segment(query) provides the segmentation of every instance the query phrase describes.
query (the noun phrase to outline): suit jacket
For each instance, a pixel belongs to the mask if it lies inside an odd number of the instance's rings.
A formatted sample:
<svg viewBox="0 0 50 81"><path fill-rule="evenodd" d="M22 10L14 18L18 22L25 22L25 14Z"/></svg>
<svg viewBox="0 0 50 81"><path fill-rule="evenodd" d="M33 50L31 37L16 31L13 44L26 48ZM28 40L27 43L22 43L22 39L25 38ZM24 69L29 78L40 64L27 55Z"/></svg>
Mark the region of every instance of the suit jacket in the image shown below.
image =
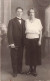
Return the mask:
<svg viewBox="0 0 50 81"><path fill-rule="evenodd" d="M16 16L15 18L14 18L9 21L7 34L9 44L13 44L13 42L16 46L20 46L24 44L25 31L25 22L22 18L21 21L21 25L19 22Z"/></svg>

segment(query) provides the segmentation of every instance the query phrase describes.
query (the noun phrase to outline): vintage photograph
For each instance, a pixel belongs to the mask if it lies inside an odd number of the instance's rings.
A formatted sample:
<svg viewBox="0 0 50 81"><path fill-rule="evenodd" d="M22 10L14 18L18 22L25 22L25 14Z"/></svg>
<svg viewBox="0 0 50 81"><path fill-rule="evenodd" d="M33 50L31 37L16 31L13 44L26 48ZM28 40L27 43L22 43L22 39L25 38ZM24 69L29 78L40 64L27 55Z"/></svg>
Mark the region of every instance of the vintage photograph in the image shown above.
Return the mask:
<svg viewBox="0 0 50 81"><path fill-rule="evenodd" d="M50 0L0 0L0 81L50 81Z"/></svg>

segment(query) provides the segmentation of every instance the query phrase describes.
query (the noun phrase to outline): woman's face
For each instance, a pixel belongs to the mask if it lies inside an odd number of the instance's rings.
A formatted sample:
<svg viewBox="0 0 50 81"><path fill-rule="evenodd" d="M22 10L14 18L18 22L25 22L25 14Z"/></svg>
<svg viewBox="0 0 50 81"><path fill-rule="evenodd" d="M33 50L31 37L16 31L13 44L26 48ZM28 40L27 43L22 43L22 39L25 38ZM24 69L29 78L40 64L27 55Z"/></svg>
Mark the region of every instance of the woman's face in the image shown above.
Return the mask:
<svg viewBox="0 0 50 81"><path fill-rule="evenodd" d="M30 16L31 18L35 17L35 11L32 9L30 9Z"/></svg>

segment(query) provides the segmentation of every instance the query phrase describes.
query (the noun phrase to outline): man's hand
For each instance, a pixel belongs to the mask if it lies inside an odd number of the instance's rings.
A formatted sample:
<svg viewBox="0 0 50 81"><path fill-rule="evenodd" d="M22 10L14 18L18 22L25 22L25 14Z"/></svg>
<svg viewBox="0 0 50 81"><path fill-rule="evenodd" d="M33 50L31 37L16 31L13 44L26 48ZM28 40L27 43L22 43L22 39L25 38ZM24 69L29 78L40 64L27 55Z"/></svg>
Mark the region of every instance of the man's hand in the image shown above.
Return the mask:
<svg viewBox="0 0 50 81"><path fill-rule="evenodd" d="M15 48L15 45L13 44L8 45L12 48Z"/></svg>

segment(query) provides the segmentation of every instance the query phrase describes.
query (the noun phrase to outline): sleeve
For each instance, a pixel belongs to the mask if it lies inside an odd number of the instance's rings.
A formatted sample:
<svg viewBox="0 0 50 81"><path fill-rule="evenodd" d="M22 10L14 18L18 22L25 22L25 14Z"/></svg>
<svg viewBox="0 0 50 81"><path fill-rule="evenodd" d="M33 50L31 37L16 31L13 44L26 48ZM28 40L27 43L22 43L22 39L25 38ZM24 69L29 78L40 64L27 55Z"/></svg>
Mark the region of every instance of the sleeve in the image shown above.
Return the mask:
<svg viewBox="0 0 50 81"><path fill-rule="evenodd" d="M7 36L9 45L14 43L13 40L12 28L13 27L12 22L13 21L9 21L7 31Z"/></svg>
<svg viewBox="0 0 50 81"><path fill-rule="evenodd" d="M39 21L40 27L39 25L40 29L40 33L42 31L43 27L40 19Z"/></svg>
<svg viewBox="0 0 50 81"><path fill-rule="evenodd" d="M25 44L25 40L26 36L25 31L25 22L24 20L23 29L23 39L22 43L23 41L23 47Z"/></svg>
<svg viewBox="0 0 50 81"><path fill-rule="evenodd" d="M27 28L26 30L27 26L27 20L25 20L25 35L27 32Z"/></svg>

